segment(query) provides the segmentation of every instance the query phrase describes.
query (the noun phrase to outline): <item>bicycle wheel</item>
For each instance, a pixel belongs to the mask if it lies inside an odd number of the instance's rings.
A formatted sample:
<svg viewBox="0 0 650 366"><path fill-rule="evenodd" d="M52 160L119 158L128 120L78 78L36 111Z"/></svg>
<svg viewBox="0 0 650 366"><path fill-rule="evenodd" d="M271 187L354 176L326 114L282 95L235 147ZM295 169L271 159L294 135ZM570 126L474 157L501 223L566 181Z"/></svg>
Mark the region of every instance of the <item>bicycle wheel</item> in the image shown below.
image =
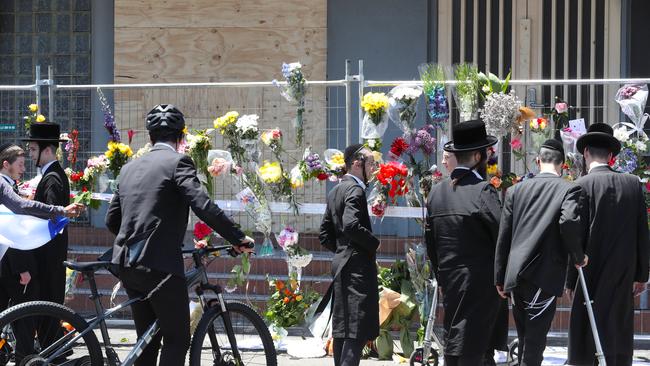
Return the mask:
<svg viewBox="0 0 650 366"><path fill-rule="evenodd" d="M42 301L36 301L19 304L6 310L0 314L0 327L2 334L1 344L11 346L11 359L18 365L38 366L43 365L57 364L92 366L103 366L102 352L99 343L93 331L89 331L69 346L65 347L73 338L88 328L88 324L85 320L70 309L60 304ZM58 350L63 351L48 364L46 360L53 357Z"/></svg>
<svg viewBox="0 0 650 366"><path fill-rule="evenodd" d="M277 366L277 356L271 336L263 320L256 311L247 305L239 302L227 302L226 306L230 317L238 351L242 361L241 365L260 365ZM231 347L224 323L224 314L219 306L213 306L203 315L193 335L190 350L190 365L197 366L211 362L217 366L231 366L238 365Z"/></svg>
<svg viewBox="0 0 650 366"><path fill-rule="evenodd" d="M411 355L409 361L410 366L416 366L420 365L429 366L438 366L439 362L439 357L438 353L435 349L431 348L429 356L427 360L424 359L423 354L423 349L420 347L415 350Z"/></svg>

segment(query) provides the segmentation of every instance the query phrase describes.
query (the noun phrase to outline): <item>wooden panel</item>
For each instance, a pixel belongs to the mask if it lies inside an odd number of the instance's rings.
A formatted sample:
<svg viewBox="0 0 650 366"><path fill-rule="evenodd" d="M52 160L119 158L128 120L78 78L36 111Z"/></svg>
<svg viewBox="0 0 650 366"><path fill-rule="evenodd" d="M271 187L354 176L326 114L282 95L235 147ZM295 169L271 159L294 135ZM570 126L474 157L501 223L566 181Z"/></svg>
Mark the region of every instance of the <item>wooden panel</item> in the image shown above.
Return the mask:
<svg viewBox="0 0 650 366"><path fill-rule="evenodd" d="M269 80L280 77L280 67L283 62L301 61L304 65L306 75L308 79L321 80L325 79L326 59L326 29L199 28L184 29L174 28L163 29L151 28L120 28L115 30L115 82L120 83L213 81L252 81Z"/></svg>
<svg viewBox="0 0 650 366"><path fill-rule="evenodd" d="M266 27L270 28L281 27L326 27L327 18L326 14L327 8L327 0L202 0L180 1L142 0L115 0L115 28L130 27L190 28L217 27Z"/></svg>

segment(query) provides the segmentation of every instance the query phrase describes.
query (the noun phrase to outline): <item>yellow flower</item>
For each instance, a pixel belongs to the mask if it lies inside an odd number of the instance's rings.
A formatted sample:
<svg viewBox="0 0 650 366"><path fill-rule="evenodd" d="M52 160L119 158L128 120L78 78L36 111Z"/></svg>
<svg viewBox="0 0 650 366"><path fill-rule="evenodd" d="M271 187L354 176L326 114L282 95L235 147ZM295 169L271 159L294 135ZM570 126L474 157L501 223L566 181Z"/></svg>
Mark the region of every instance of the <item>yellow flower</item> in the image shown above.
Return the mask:
<svg viewBox="0 0 650 366"><path fill-rule="evenodd" d="M262 179L266 183L276 183L280 181L283 177L282 173L282 169L279 162L271 162L265 161L263 165L259 168L259 172Z"/></svg>
<svg viewBox="0 0 650 366"><path fill-rule="evenodd" d="M187 126L185 126L182 131L182 132L184 135L188 134L188 131Z"/></svg>
<svg viewBox="0 0 650 366"><path fill-rule="evenodd" d="M215 129L219 129L222 134L223 134L226 129L231 125L237 122L237 121L239 117L239 113L235 111L231 111L222 116L217 118L214 122L214 127Z"/></svg>
<svg viewBox="0 0 650 366"><path fill-rule="evenodd" d="M36 118L36 122L41 123L45 122L46 121L46 117L43 115L39 114Z"/></svg>
<svg viewBox="0 0 650 366"><path fill-rule="evenodd" d="M375 163L382 164L383 162L383 157L381 152L377 151L373 151L372 153L374 158Z"/></svg>
<svg viewBox="0 0 650 366"><path fill-rule="evenodd" d="M105 155L107 159L111 159L113 156L113 150L110 149L108 150L103 154Z"/></svg>
<svg viewBox="0 0 650 366"><path fill-rule="evenodd" d="M336 166L341 166L345 165L344 157L342 153L337 153L331 157L331 163Z"/></svg>
<svg viewBox="0 0 650 366"><path fill-rule="evenodd" d="M366 113L377 114L383 111L387 110L389 103L388 97L383 93L374 93L370 92L365 94L362 100L361 104Z"/></svg>
<svg viewBox="0 0 650 366"><path fill-rule="evenodd" d="M36 113L38 110L39 109L37 104L30 104L28 108L31 113Z"/></svg>
<svg viewBox="0 0 650 366"><path fill-rule="evenodd" d="M296 301L301 301L303 298L303 296L301 295L297 295L296 297Z"/></svg>
<svg viewBox="0 0 650 366"><path fill-rule="evenodd" d="M497 168L497 164L489 164L487 167L487 174L492 176L497 174L498 169Z"/></svg>

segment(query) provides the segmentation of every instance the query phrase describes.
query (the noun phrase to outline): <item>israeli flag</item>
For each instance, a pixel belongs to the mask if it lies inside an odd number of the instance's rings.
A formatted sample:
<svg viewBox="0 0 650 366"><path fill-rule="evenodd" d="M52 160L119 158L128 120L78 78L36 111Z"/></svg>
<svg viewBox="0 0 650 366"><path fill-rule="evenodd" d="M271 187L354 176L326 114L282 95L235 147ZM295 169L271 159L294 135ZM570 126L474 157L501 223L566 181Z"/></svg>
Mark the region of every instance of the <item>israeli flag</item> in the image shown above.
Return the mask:
<svg viewBox="0 0 650 366"><path fill-rule="evenodd" d="M15 214L3 205L0 205L0 260L3 256L8 248L13 248L21 250L29 250L37 248L45 244L61 232L69 222L69 219L62 217L50 220L38 218L33 216Z"/></svg>

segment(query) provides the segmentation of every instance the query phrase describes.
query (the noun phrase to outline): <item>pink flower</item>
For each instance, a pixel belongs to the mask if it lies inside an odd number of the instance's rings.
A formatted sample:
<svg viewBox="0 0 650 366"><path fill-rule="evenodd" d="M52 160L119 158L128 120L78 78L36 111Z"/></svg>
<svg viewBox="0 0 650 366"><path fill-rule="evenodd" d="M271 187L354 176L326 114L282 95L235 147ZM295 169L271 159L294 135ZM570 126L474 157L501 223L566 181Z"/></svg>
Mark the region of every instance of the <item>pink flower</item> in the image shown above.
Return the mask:
<svg viewBox="0 0 650 366"><path fill-rule="evenodd" d="M523 147L522 143L521 143L520 139L513 139L510 144L512 149L518 151Z"/></svg>
<svg viewBox="0 0 650 366"><path fill-rule="evenodd" d="M560 102L555 104L555 109L559 114L566 113L568 110L568 105L564 102Z"/></svg>
<svg viewBox="0 0 650 366"><path fill-rule="evenodd" d="M214 177L217 177L226 172L230 171L231 167L231 163L226 160L222 158L215 158L212 162L212 163L207 169L210 175Z"/></svg>
<svg viewBox="0 0 650 366"><path fill-rule="evenodd" d="M130 145L132 141L134 134L135 136L135 131L131 129L129 129L127 133L128 135L128 144Z"/></svg>

